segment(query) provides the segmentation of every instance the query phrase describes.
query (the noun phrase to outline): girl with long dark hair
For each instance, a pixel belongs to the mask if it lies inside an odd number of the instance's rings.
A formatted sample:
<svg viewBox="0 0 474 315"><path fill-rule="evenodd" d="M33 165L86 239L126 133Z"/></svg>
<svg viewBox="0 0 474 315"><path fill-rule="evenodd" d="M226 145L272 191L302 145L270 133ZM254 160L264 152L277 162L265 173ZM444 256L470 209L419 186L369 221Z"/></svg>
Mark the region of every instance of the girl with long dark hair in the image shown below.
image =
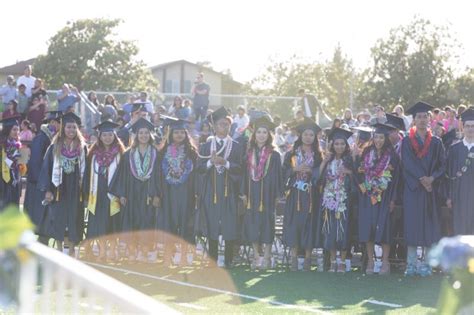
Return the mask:
<svg viewBox="0 0 474 315"><path fill-rule="evenodd" d="M347 140L352 134L352 132L338 128L334 128L329 135L329 141L328 150L320 167L321 171L320 191L322 192L319 212L317 236L318 242L326 250L330 252L331 265L328 272L345 272L346 269L345 262L349 236L349 223L350 201L353 190L353 182L351 176L353 172L353 163L349 145ZM336 254L339 249L341 257L341 262L336 267Z"/></svg>
<svg viewBox="0 0 474 315"><path fill-rule="evenodd" d="M109 121L105 121L94 128L98 131L98 140L91 146L88 158L85 178L84 183L84 188L86 207L89 213L88 219L87 238L90 240L98 239L99 249L98 261L104 262L107 258L107 240L104 236L120 232L120 204L118 198L108 193L108 189L109 185L118 167L121 157L125 150L123 145L117 136L115 130L119 125ZM109 238L111 253L110 260L116 260L116 239Z"/></svg>
<svg viewBox="0 0 474 315"><path fill-rule="evenodd" d="M74 257L75 253L74 246L82 240L84 227L84 210L82 200L82 186L85 173L86 164L87 148L85 141L79 129L81 122L80 118L70 111L62 117L61 126L60 130L54 137L51 145L46 152L38 182L38 188L45 193L44 203L49 204L51 215L47 220L46 224L51 226L48 232L49 236L55 239L58 243L58 249L62 251L62 245L67 231L69 247L69 254Z"/></svg>
<svg viewBox="0 0 474 315"><path fill-rule="evenodd" d="M21 190L21 182L20 165L18 161L20 154L21 143L19 139L19 122L20 116L17 116L4 119L0 122L3 126L0 139L0 157L1 155L0 166L1 175L0 184L0 194L1 198L0 203L0 211L10 204L19 206L19 202Z"/></svg>
<svg viewBox="0 0 474 315"><path fill-rule="evenodd" d="M157 211L160 201L159 195L158 178L159 167L158 160L158 152L154 145L154 140L151 132L154 130L154 124L143 118L139 118L132 126L132 130L136 135L130 148L124 153L110 186L110 192L115 196L120 198L122 223L122 231L128 233L124 238L127 244L128 250L128 258L129 262L135 262L137 258L138 249L142 250L139 259L147 263L149 250L155 245L155 231L157 220Z"/></svg>
<svg viewBox="0 0 474 315"><path fill-rule="evenodd" d="M395 152L389 139L389 135L395 128L387 125L377 124L373 136L373 144L366 148L362 153L361 157L356 159L356 165L359 188L359 206L358 221L359 241L366 244L368 259L366 274L373 274L374 264L374 243L382 244L383 251L382 266L380 270L380 274L386 274L390 273L390 264L388 260L390 249L391 228L390 223L390 214L394 209L397 196L397 192L400 170L400 161L398 156Z"/></svg>
<svg viewBox="0 0 474 315"><path fill-rule="evenodd" d="M240 197L242 199L247 210L244 214L242 240L251 243L253 247L254 259L251 265L252 269L260 268L267 269L271 267L271 247L274 239L275 227L275 219L274 210L276 207L276 200L282 193L282 184L283 180L282 176L281 159L280 154L274 149L272 132L276 126L269 117L264 116L254 122L252 128L255 130L251 137L248 150L246 156L246 171L243 178L243 191ZM264 255L262 264L260 264L260 248L263 247Z"/></svg>
<svg viewBox="0 0 474 315"><path fill-rule="evenodd" d="M284 160L283 169L286 185L287 197L284 216L283 231L283 240L291 249L291 271L297 271L298 267L297 257L299 249L305 249L304 271L309 271L311 266L311 254L312 250L315 246L315 233L317 213L314 206L317 201L316 183L319 178L319 169L322 159L317 135L320 130L319 126L309 119L306 119L298 126L299 136L294 145L293 150L287 153Z"/></svg>
<svg viewBox="0 0 474 315"><path fill-rule="evenodd" d="M186 244L194 243L193 214L195 206L194 172L196 167L197 155L197 151L192 143L187 131L184 121L177 119L165 119L165 126L169 126L168 135L160 154L160 164L161 168L160 177L160 186L162 205L162 209L167 230L171 233L179 237L179 241L181 250L181 265L185 263L187 248ZM171 262L169 247L175 245L165 243L165 259L167 264Z"/></svg>

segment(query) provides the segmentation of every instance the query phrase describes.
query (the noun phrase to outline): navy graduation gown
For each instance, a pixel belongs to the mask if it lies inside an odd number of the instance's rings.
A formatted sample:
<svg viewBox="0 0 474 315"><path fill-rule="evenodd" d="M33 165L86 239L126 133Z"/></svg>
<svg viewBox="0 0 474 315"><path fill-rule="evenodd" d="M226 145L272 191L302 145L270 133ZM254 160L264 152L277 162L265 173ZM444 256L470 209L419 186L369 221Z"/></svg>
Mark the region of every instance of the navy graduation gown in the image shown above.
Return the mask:
<svg viewBox="0 0 474 315"><path fill-rule="evenodd" d="M272 244L274 239L275 227L275 220L276 198L280 197L282 193L283 182L281 162L280 154L274 150L269 157L270 161L267 173L263 179L256 182L250 179L250 175L246 165L242 181L243 187L242 195L246 195L249 201L245 206L246 210L244 216L242 228L242 240L247 242L254 243ZM263 201L262 198L262 190L263 192Z"/></svg>
<svg viewBox="0 0 474 315"><path fill-rule="evenodd" d="M293 186L297 180L296 174L293 170L291 160L294 155L291 151L285 155L283 166L284 182L286 186L287 195L284 213L283 232L283 242L290 247L296 247L308 250L313 249L316 245L317 240L316 236L318 211L319 211L319 194L317 193L316 184L319 179L319 169L320 163L314 163L312 171L312 175L308 182L311 181L311 189L307 191L302 191Z"/></svg>
<svg viewBox="0 0 474 315"><path fill-rule="evenodd" d="M62 242L67 231L68 238L72 243L77 244L83 239L84 223L84 209L81 196L82 192L79 163L76 164L73 172L69 174L63 172L62 179L62 184L56 188L52 182L52 176L54 156L54 150L55 146L54 144L49 147L45 156L39 177L38 184L38 189L45 193L49 191L53 193L55 200L49 205L50 215L44 217L44 221L41 224L45 230L46 235ZM87 148L84 147L85 154L87 154ZM59 200L56 199L59 195Z"/></svg>
<svg viewBox="0 0 474 315"><path fill-rule="evenodd" d="M397 153L393 151L391 154L389 166L392 177L386 189L381 196L381 201L375 204L372 204L370 196L358 189L358 228L359 242L366 242L370 241L385 244L389 244L393 233L391 231L392 226L390 212L390 203L397 200L400 175L401 169L400 160ZM357 161L357 169L360 184L365 181L365 176L363 170L359 168L363 165L363 159Z"/></svg>
<svg viewBox="0 0 474 315"><path fill-rule="evenodd" d="M8 205L14 205L19 207L20 196L21 190L21 178L18 169L9 169L10 177L9 182L5 182L2 175L3 168L4 150L1 146L0 148L0 198L1 196L0 205L0 211L4 210ZM16 184L13 184L14 178L18 179Z"/></svg>
<svg viewBox="0 0 474 315"><path fill-rule="evenodd" d="M470 153L463 142L458 142L450 147L449 151L447 173L450 179L449 194L452 201L453 210L454 235L470 235L474 234L474 152L474 148L471 148ZM466 166L467 167L465 172L462 172L462 168ZM462 177L457 177L458 172L462 173ZM469 165L466 165L466 160L470 160Z"/></svg>
<svg viewBox="0 0 474 315"><path fill-rule="evenodd" d="M37 184L43 161L46 152L51 142L51 140L47 134L42 130L33 138L30 146L31 154L28 163L28 170L26 192L25 191L24 209L28 214L33 222L37 227L37 231L39 235L43 235L42 226L41 224L44 218L47 207L42 205L42 201L44 200L45 194L37 188Z"/></svg>
<svg viewBox="0 0 474 315"><path fill-rule="evenodd" d="M346 210L342 216L337 220L335 211L328 211L327 221L325 215L325 210L322 205L324 194L324 190L327 183L327 175L330 161L325 167L321 175L320 187L319 210L317 222L316 237L318 247L322 247L326 250L344 250L348 249L350 237L350 228L353 223L349 221L355 216L351 215L352 209L352 205L356 199L357 195L357 192L355 187L356 183L353 175L345 175L343 184L347 197L345 201ZM348 156L343 157L345 167L352 171L354 175L354 166L352 158Z"/></svg>
<svg viewBox="0 0 474 315"><path fill-rule="evenodd" d="M160 173L160 189L162 204L164 225L162 226L169 232L192 244L194 243L194 218L196 197L195 186L196 162L193 161L193 170L188 177L183 183L178 183L174 184L168 182L165 177L163 162L164 157L163 155L160 165L162 169Z"/></svg>
<svg viewBox="0 0 474 315"><path fill-rule="evenodd" d="M159 197L159 160L157 156L154 162L151 177L144 181L138 179L133 175L130 164L130 158L132 149L128 149L123 155L120 161L119 166L112 179L109 190L112 195L119 197L125 197L127 201L125 206L121 206L121 230L128 233L124 238L131 242L137 241L141 244L150 244L156 240L150 238L147 233L139 234L137 237L129 232L137 231L156 231L156 229L163 230L164 219L163 218L163 212L153 206L152 202L154 197ZM144 156L140 156L142 164ZM152 147L157 155L156 149Z"/></svg>
<svg viewBox="0 0 474 315"><path fill-rule="evenodd" d="M218 240L219 235L222 235L223 239L231 241L239 238L237 205L242 171L242 148L240 144L234 142L228 159L230 167L219 174L214 166L207 168L207 158L198 158L198 172L203 174L200 191L198 212L196 218L196 234L207 236L210 240ZM210 156L211 141L200 146L200 156ZM227 187L227 196L224 195ZM222 151L221 156L225 155Z"/></svg>
<svg viewBox="0 0 474 315"><path fill-rule="evenodd" d="M84 198L86 210L87 211L87 203L89 199L91 172L99 172L97 182L97 197L95 213L89 212L88 215L87 238L92 239L111 234L121 232L121 211L111 216L110 213L110 199L108 196L109 189L108 176L109 168L106 169L105 172L96 165L94 171L94 166L92 166L92 158L88 157L87 164L85 172L83 189L84 193Z"/></svg>
<svg viewBox="0 0 474 315"><path fill-rule="evenodd" d="M405 241L408 246L430 246L441 238L440 225L440 212L436 194L441 180L444 176L446 168L445 161L445 154L442 142L438 137L433 136L427 155L420 159L416 156L410 141L410 137L406 136L402 141L402 164L405 181L403 198L404 218L404 235ZM424 176L433 176L435 180L433 182L433 191L428 193L418 179Z"/></svg>

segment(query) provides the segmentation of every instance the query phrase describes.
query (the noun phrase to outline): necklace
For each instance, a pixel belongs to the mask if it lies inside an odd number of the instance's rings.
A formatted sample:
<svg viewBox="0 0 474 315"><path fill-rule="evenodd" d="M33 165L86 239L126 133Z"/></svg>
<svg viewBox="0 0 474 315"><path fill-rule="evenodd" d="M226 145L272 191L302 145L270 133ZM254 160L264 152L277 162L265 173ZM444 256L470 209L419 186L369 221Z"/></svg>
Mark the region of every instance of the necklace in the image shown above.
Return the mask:
<svg viewBox="0 0 474 315"><path fill-rule="evenodd" d="M427 132L425 140L423 144L423 148L420 149L420 146L416 138L416 127L413 127L410 129L409 138L412 146L415 152L415 155L420 159L424 157L428 154L429 147L432 139L432 135L431 130L427 130Z"/></svg>

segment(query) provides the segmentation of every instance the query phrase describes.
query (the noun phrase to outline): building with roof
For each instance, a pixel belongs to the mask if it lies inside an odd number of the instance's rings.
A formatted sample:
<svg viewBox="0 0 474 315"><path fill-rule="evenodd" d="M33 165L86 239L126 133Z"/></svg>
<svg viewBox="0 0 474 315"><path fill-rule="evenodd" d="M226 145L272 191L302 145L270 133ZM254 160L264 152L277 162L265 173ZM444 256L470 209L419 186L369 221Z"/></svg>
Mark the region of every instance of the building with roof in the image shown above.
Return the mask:
<svg viewBox="0 0 474 315"><path fill-rule="evenodd" d="M28 65L33 65L36 59L37 58L33 58L26 60L22 61L18 61L17 63L0 68L0 85L4 84L8 75L13 75L15 78L15 82L18 77L23 75L24 68ZM34 68L33 70L33 76L34 74Z"/></svg>

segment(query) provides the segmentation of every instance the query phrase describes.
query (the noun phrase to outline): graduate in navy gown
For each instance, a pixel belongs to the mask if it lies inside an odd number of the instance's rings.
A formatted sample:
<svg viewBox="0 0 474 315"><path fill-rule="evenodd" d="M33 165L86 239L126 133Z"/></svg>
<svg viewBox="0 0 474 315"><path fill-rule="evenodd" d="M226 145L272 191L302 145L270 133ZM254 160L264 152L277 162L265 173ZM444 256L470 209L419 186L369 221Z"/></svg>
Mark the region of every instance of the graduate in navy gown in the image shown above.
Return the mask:
<svg viewBox="0 0 474 315"><path fill-rule="evenodd" d="M160 202L159 181L159 172L158 153L154 145L154 140L151 133L154 128L153 124L144 118L140 118L135 122L131 128L135 135L131 147L125 152L120 161L118 169L115 173L110 186L110 193L120 198L121 210L121 229L124 233L123 239L127 243L128 251L128 262L133 263L138 259L143 262L149 262L148 254L151 248L155 245L156 236L156 229L163 229L163 219L157 217ZM140 257L138 250L140 249Z"/></svg>
<svg viewBox="0 0 474 315"><path fill-rule="evenodd" d="M107 119L94 128L98 133L98 141L92 145L88 157L83 189L85 198L84 198L88 216L87 240L98 240L99 250L98 261L103 262L109 259L113 261L117 258L116 249L117 241L115 233L120 232L121 219L120 212L120 203L118 198L109 193L109 185L117 169L125 149L119 138L116 135L115 130L119 125L114 123ZM110 256L107 258L107 240L110 245ZM86 246L87 249L91 247Z"/></svg>
<svg viewBox="0 0 474 315"><path fill-rule="evenodd" d="M434 243L438 242L441 236L440 225L440 211L436 195L440 181L445 175L446 166L445 159L445 151L441 139L432 135L429 125L430 124L428 112L434 108L425 102L418 102L407 111L414 119L414 126L410 130L409 135L403 139L401 148L403 172L405 182L403 198L404 218L404 236L407 247L407 263L406 276L418 275L425 276L431 275L431 268L425 260L418 268L416 263L417 257L417 246L425 247L425 253Z"/></svg>
<svg viewBox="0 0 474 315"><path fill-rule="evenodd" d="M453 231L455 235L474 235L474 196L473 192L474 182L474 108L470 107L461 116L463 127L464 139L450 147L449 151L448 160L447 175L450 183L449 196L447 204L453 211Z"/></svg>
<svg viewBox="0 0 474 315"><path fill-rule="evenodd" d="M45 228L48 232L49 236L57 241L58 249L62 251L63 242L67 233L70 256L75 256L74 245L79 243L83 239L84 223L84 209L82 201L82 187L86 164L87 148L85 141L79 129L81 124L80 118L71 112L66 114L62 118L61 127L59 132L48 149L44 159L38 182L38 188L45 193L44 201L49 204L51 215L45 217L46 222L40 223L52 228Z"/></svg>
<svg viewBox="0 0 474 315"><path fill-rule="evenodd" d="M352 177L354 174L354 167L348 140L352 136L352 132L339 128L333 128L328 138L329 144L324 160L320 165L321 173L320 188L321 194L318 221L317 235L323 248L330 252L330 264L329 272L339 272L344 273L346 270L346 253L348 248L350 219L351 204L356 191L354 187L355 182ZM337 251L340 251L340 263L336 266L336 259Z"/></svg>
<svg viewBox="0 0 474 315"><path fill-rule="evenodd" d="M24 211L28 213L32 221L36 226L36 232L39 236L38 241L44 244L47 244L49 239L46 232L42 228L44 227L42 223L46 214L47 207L42 204L44 197L44 193L37 188L39 177L45 154L53 139L60 127L60 120L62 115L62 111L52 111L47 113L44 126L42 125L39 132L33 139L30 146L31 152L28 164L27 182L25 196L24 207Z"/></svg>
<svg viewBox="0 0 474 315"><path fill-rule="evenodd" d="M253 248L254 258L251 265L252 269L260 268L267 269L271 267L271 248L274 240L275 226L275 216L276 200L281 196L283 183L281 161L280 155L273 145L273 138L272 133L275 127L271 117L265 115L252 123L254 132L251 137L248 150L245 159L245 167L243 179L243 190L240 196L244 203L246 209L243 220L242 229L242 241L252 244ZM262 247L264 255L262 264L260 266L260 250Z"/></svg>
<svg viewBox="0 0 474 315"><path fill-rule="evenodd" d="M382 265L379 274L390 274L390 264L388 259L390 251L391 235L391 214L395 207L399 177L401 171L400 160L389 139L389 133L396 129L392 126L381 124L376 124L373 139L373 143L365 149L360 158L356 159L356 167L359 187L358 210L358 221L359 241L366 244L366 250L368 258L368 262L366 270L366 274L373 274L374 270L374 243L382 245L383 252L382 261Z"/></svg>
<svg viewBox="0 0 474 315"><path fill-rule="evenodd" d="M209 242L209 253L211 258L217 261L218 255L218 239L221 234L225 244L225 266L228 268L232 267L234 242L239 238L237 204L240 188L242 168L242 147L229 136L230 127L232 123L232 118L226 108L222 107L207 117L214 129L216 135L199 148L198 170L203 176L196 227L197 233L206 236Z"/></svg>
<svg viewBox="0 0 474 315"><path fill-rule="evenodd" d="M4 210L9 205L14 205L19 207L21 188L21 184L20 165L18 161L20 154L21 143L19 139L19 122L20 116L15 116L1 120L2 130L0 137L0 198L0 211Z"/></svg>
<svg viewBox="0 0 474 315"><path fill-rule="evenodd" d="M317 135L321 128L309 118L305 118L297 127L299 134L298 138L294 144L292 151L288 152L285 157L283 167L283 173L287 197L284 214L283 231L283 242L291 249L290 254L290 270L294 271L298 271L298 263L297 259L300 248L305 251L305 256L303 270L309 271L311 267L311 252L316 246L316 228L318 212L318 195L316 189L316 184L319 178L322 156Z"/></svg>
<svg viewBox="0 0 474 315"><path fill-rule="evenodd" d="M194 176L196 168L197 156L197 150L192 143L186 128L185 121L176 118L174 119L169 118L164 121L165 127L169 126L168 137L160 154L160 188L162 204L167 230L173 235L178 237L177 243L181 246L181 265L185 264L188 245L194 244L194 227L195 193L195 185ZM167 241L165 245L165 258L166 264L171 263L171 255L170 248L175 246L174 242L175 238L171 238L171 244Z"/></svg>

